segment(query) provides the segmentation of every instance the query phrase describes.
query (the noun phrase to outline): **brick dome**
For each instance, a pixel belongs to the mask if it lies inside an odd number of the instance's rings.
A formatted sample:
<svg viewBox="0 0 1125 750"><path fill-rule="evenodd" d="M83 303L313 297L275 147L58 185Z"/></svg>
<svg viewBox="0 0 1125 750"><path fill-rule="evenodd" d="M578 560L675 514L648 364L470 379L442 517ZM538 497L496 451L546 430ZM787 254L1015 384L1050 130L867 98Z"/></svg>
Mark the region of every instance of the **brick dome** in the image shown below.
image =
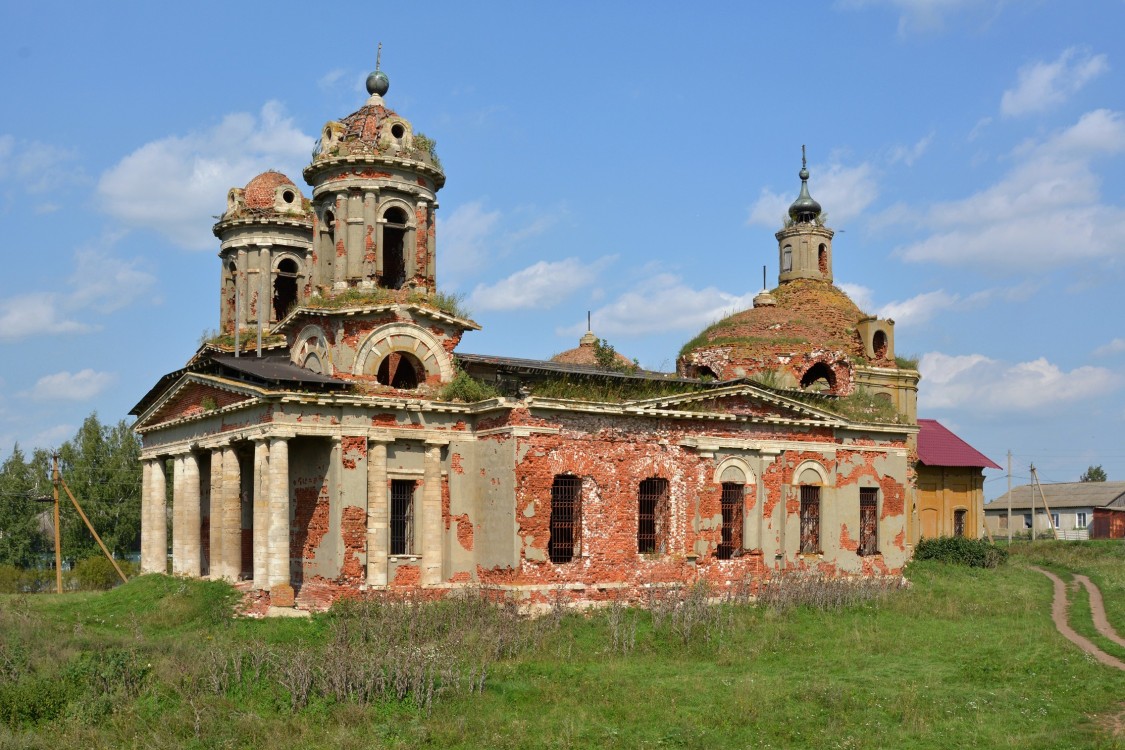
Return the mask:
<svg viewBox="0 0 1125 750"><path fill-rule="evenodd" d="M303 199L303 195L290 178L282 173L271 170L254 177L244 188L244 200L247 208L256 209L273 209L276 203L277 189L282 186L292 187L293 196L292 203L299 208Z"/></svg>

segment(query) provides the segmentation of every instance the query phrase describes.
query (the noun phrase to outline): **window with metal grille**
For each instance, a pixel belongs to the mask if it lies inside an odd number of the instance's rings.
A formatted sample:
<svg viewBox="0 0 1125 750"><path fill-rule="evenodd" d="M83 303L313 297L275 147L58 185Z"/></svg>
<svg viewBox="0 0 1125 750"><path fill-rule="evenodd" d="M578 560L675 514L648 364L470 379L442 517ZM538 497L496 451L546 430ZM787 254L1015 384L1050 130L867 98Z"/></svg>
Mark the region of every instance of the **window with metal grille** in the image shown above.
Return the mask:
<svg viewBox="0 0 1125 750"><path fill-rule="evenodd" d="M391 485L390 555L414 555L414 498L415 482L411 480L392 480Z"/></svg>
<svg viewBox="0 0 1125 750"><path fill-rule="evenodd" d="M552 563L570 563L577 552L580 526L580 506L581 486L580 479L573 475L564 474L555 476L551 491L550 536L548 546L549 557Z"/></svg>
<svg viewBox="0 0 1125 750"><path fill-rule="evenodd" d="M716 558L721 559L730 559L742 548L743 509L745 490L744 484L725 481L722 485L721 504L722 517L721 540L716 551Z"/></svg>
<svg viewBox="0 0 1125 750"><path fill-rule="evenodd" d="M875 555L878 551L878 521L877 506L878 490L874 488L860 488L860 533L858 553L862 555Z"/></svg>
<svg viewBox="0 0 1125 750"><path fill-rule="evenodd" d="M637 533L638 553L666 553L666 541L664 537L667 525L668 499L668 480L661 478L647 478L640 483L638 498L638 528Z"/></svg>
<svg viewBox="0 0 1125 750"><path fill-rule="evenodd" d="M956 537L963 537L965 534L965 523L966 511L963 509L959 509L954 512L954 522L953 535Z"/></svg>
<svg viewBox="0 0 1125 750"><path fill-rule="evenodd" d="M800 503L800 553L805 554L820 553L820 487L803 485L799 488L801 492Z"/></svg>

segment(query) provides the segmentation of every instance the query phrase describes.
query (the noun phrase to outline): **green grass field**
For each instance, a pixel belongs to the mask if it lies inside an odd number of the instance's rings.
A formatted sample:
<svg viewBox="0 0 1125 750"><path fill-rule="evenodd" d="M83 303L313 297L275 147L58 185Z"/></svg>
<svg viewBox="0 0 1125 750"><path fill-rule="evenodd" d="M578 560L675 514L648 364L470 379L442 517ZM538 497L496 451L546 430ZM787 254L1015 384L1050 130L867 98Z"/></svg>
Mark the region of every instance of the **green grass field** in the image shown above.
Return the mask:
<svg viewBox="0 0 1125 750"><path fill-rule="evenodd" d="M1125 714L1125 673L1096 664L1057 634L1050 620L1051 583L1027 565L1087 573L1101 588L1112 624L1125 633L1125 544L1040 543L1013 547L1010 563L990 571L918 561L907 569L911 587L832 611L799 607L785 611L742 604L703 606L653 614L616 607L585 614L556 612L532 622L478 601L432 605L356 605L310 619L246 620L229 614L235 597L226 585L146 576L106 593L0 597L0 749L77 747L526 748L652 747L693 748L1125 748L1125 736L1112 734L1115 720ZM1073 623L1080 632L1093 634L1083 596L1072 594Z"/></svg>

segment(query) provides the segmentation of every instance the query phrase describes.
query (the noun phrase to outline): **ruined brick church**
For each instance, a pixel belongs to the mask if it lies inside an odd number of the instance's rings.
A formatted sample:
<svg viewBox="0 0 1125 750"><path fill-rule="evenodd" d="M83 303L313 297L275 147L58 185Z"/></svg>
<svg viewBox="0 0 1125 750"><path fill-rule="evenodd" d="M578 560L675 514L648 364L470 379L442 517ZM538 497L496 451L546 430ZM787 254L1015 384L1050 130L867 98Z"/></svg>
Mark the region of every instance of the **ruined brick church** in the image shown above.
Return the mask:
<svg viewBox="0 0 1125 750"><path fill-rule="evenodd" d="M436 195L446 180L431 141L386 105L389 78L378 70L367 79L370 96L358 111L325 125L305 177L309 197L286 175L269 171L228 192L226 210L214 227L220 258L219 335L202 345L183 368L163 376L132 410L143 442L142 570L165 573L170 549L172 574L233 580L276 606L319 608L350 592L485 587L531 603L563 594L577 602L641 597L646 589L706 579L721 591L793 569L852 575L899 574L919 532L917 369L895 361L893 321L865 315L832 282L832 230L824 225L805 170L785 227L777 232L778 286L755 297L753 306L711 326L682 349L675 374L639 370L587 333L578 348L544 361L462 353L461 338L478 327L437 285ZM961 532L976 535L980 468L968 466L968 500L943 500L930 525L950 532L960 511Z"/></svg>

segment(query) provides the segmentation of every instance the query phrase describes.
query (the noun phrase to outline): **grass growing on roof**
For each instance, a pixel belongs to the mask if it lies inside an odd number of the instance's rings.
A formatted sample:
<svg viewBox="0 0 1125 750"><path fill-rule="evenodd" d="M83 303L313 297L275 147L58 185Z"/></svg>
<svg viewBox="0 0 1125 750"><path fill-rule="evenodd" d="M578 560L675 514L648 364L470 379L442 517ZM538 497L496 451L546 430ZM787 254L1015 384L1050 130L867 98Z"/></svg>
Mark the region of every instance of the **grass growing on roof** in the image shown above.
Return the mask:
<svg viewBox="0 0 1125 750"><path fill-rule="evenodd" d="M568 377L559 377L537 382L529 387L531 395L544 398L577 400L608 403L618 403L687 394L705 389L695 384L635 379L615 379Z"/></svg>
<svg viewBox="0 0 1125 750"><path fill-rule="evenodd" d="M351 287L345 290L326 296L318 295L307 298L300 303L301 307L316 310L333 310L353 307L386 305L398 303L403 304L413 304L434 309L460 319L468 319L471 313L464 303L463 295L441 292L408 291L377 288L362 289L357 287Z"/></svg>

